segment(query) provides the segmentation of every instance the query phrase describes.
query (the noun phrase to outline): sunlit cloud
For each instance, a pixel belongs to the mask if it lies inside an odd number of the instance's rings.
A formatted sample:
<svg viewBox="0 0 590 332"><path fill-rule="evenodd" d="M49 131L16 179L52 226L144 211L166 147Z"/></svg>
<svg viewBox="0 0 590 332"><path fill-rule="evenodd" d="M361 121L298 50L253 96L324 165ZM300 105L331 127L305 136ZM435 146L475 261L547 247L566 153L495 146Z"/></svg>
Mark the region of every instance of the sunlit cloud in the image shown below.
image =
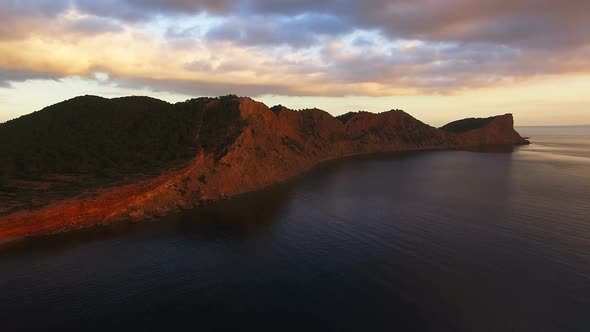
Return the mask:
<svg viewBox="0 0 590 332"><path fill-rule="evenodd" d="M24 0L0 2L0 88L8 89L17 83L41 79L58 80L70 77L79 77L127 91L131 89L163 92L191 96L233 93L252 96L331 97L356 96L380 97L403 96L458 95L478 89L504 87L556 77L589 74L590 67L590 2L580 0L561 1L535 0L508 2L496 0L472 1L463 0L439 1L332 0L298 1L246 0L239 1L139 0L96 1L84 0Z"/></svg>

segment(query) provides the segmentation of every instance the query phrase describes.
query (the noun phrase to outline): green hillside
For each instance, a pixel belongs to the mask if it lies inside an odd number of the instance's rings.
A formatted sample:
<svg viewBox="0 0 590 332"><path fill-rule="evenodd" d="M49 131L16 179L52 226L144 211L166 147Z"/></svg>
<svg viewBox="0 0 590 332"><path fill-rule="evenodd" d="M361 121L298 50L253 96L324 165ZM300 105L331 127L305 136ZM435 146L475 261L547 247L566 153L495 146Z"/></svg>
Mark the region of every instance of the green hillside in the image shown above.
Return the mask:
<svg viewBox="0 0 590 332"><path fill-rule="evenodd" d="M228 147L241 132L242 123L238 107L239 99L235 96L194 99L174 104L147 97L129 97L110 99L93 96L81 96L47 107L40 111L0 124L0 198L7 196L11 200L26 201L35 196L43 195L43 190L36 187L39 182L50 182L52 193L61 192L68 195L83 188L106 184L131 178L135 179L160 173L164 170L181 166L196 155L201 149L220 158L226 153ZM64 183L57 179L69 179Z"/></svg>
<svg viewBox="0 0 590 332"><path fill-rule="evenodd" d="M456 133L461 133L480 128L484 127L492 121L494 117L488 118L469 118L456 121L447 124L440 128L445 131Z"/></svg>

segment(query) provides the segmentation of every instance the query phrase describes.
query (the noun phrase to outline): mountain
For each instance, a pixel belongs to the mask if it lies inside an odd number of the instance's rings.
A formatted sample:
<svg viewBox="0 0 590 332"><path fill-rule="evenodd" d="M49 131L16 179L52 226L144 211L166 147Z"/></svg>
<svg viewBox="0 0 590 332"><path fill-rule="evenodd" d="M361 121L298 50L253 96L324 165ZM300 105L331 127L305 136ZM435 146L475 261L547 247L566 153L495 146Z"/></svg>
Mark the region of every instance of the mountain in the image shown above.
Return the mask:
<svg viewBox="0 0 590 332"><path fill-rule="evenodd" d="M131 97L108 99L92 96L82 96L60 103L0 125L0 239L50 233L123 219L140 220L163 215L171 210L194 207L211 201L259 189L285 180L310 168L322 161L355 155L399 151L467 148L491 145L515 145L528 143L513 129L513 119L510 114L483 119L468 119L446 125L439 129L427 125L398 109L382 113L354 112L335 117L319 109L296 111L281 106L269 107L252 99L233 96L194 99L174 104L146 97Z"/></svg>

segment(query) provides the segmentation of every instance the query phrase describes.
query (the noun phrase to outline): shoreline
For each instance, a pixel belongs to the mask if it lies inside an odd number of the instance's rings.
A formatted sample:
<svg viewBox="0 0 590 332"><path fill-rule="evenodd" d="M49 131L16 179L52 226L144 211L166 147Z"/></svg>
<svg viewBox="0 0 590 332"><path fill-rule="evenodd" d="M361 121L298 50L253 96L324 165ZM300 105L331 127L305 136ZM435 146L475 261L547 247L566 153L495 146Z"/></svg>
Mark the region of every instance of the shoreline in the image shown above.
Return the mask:
<svg viewBox="0 0 590 332"><path fill-rule="evenodd" d="M449 126L462 129L458 132L434 128L423 123L404 112L397 110L381 113L354 113L345 121L317 109L298 111L286 109L272 110L262 103L246 98L230 97L224 100L214 99L208 100L194 113L207 119L207 132L201 133L201 126L197 127L195 140L206 144L183 166L171 167L150 178L126 184L117 184L95 191L93 195L87 195L95 189L84 189L76 196L52 202L40 208L17 211L0 217L0 240L32 237L63 232L121 221L139 222L164 216L173 211L188 209L259 190L284 182L321 164L334 160L382 154L417 152L443 150L467 150L529 144L514 129L513 115L507 114L478 120L470 119L456 121ZM223 100L229 109L217 109ZM229 114L234 118L225 119Z"/></svg>
<svg viewBox="0 0 590 332"><path fill-rule="evenodd" d="M1 237L2 226L0 223L0 246L10 245L28 239L39 238L71 232L80 231L96 227L112 225L118 223L126 223L135 224L144 222L155 221L166 217L172 214L201 207L221 201L238 199L242 196L270 189L276 186L285 184L314 170L330 163L343 162L356 159L369 159L378 157L391 158L400 157L406 154L416 154L434 152L444 152L461 151L477 153L509 153L507 149L513 149L517 147L530 144L529 142L524 144L499 144L461 147L438 147L372 152L355 153L334 157L326 158L319 161L295 174L288 177L258 188L252 190L239 192L229 195L225 195L199 202L199 204L191 207L186 208L178 207L167 210L165 214L159 215L145 215L140 219L135 219L131 216L114 218L99 222L87 223L80 225L72 225L66 222L56 229L52 231L6 237ZM76 199L81 196L85 196L88 192L83 192L64 201L58 201L50 203L43 208L36 210L23 212L35 213L46 208L51 209L72 200L71 204L82 203L83 200ZM145 182L153 181L158 178L154 178L141 181L137 183L102 188L103 194L107 194L111 191L120 190L121 187L132 185L145 185ZM501 150L488 151L488 148L498 148ZM97 198L100 199L100 193Z"/></svg>

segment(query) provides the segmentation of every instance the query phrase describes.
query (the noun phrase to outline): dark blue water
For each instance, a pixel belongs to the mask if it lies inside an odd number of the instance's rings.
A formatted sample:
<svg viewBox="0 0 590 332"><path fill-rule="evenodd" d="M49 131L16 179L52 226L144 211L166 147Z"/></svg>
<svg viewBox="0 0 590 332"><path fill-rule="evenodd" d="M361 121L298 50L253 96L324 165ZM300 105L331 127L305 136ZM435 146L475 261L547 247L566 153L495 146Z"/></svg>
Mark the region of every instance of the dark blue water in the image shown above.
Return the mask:
<svg viewBox="0 0 590 332"><path fill-rule="evenodd" d="M121 224L0 246L0 331L38 330L115 331L144 330L199 330L444 331L590 331L590 128L573 128L521 128L536 144L507 152L480 153L457 151L432 152L360 158L328 163L287 183L267 190L144 224Z"/></svg>

